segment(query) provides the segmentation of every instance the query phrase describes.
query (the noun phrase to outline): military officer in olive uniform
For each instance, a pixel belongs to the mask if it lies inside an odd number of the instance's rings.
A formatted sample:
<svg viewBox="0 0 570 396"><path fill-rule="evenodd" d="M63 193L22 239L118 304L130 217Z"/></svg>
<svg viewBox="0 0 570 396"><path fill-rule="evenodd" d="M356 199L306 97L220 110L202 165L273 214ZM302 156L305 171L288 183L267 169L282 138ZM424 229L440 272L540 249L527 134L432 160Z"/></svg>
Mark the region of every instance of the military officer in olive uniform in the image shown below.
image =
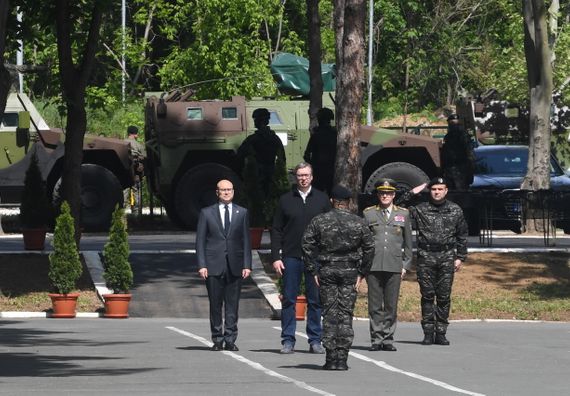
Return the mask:
<svg viewBox="0 0 570 396"><path fill-rule="evenodd" d="M374 254L374 241L371 231L363 219L349 211L348 206L352 193L344 187L337 185L331 191L332 210L314 217L304 232L302 243L303 256L306 269L314 275L315 281L319 287L322 306L323 324L322 343L326 350L326 362L322 369L329 370L347 370L348 353L354 338L354 332L352 327L353 313L356 300L357 289L361 281L369 272Z"/></svg>
<svg viewBox="0 0 570 396"><path fill-rule="evenodd" d="M393 341L397 320L397 309L401 280L411 267L412 249L412 237L409 213L407 209L399 207L393 204L396 191L396 182L391 179L382 179L374 183L380 204L365 209L363 215L375 237L375 254L371 271L367 277L368 291L368 306L370 322L371 351L396 351Z"/></svg>
<svg viewBox="0 0 570 396"><path fill-rule="evenodd" d="M459 271L467 257L467 240L468 230L462 210L458 205L446 199L448 191L446 180L440 177L431 180L427 185L430 194L428 202L423 202L409 208L412 218L415 223L417 231L417 276L421 294L422 327L424 332L423 345L437 344L442 345L449 345L446 335L451 302L452 285L455 272ZM404 201L423 190L427 184L422 184L405 194Z"/></svg>

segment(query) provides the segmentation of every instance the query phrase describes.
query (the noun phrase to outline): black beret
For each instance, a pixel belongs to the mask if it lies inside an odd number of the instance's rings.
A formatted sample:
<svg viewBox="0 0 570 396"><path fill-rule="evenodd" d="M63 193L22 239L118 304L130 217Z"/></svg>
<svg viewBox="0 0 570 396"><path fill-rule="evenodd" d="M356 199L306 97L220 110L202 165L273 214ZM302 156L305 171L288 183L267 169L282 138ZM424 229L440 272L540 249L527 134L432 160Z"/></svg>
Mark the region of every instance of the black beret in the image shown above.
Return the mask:
<svg viewBox="0 0 570 396"><path fill-rule="evenodd" d="M436 177L432 179L431 179L427 187L430 188L435 185L442 184L447 186L447 183L445 179L441 177Z"/></svg>
<svg viewBox="0 0 570 396"><path fill-rule="evenodd" d="M331 198L338 200L346 200L351 198L352 196L352 192L348 189L345 187L341 185L336 185L332 188L331 193Z"/></svg>
<svg viewBox="0 0 570 396"><path fill-rule="evenodd" d="M377 181L374 185L374 186L377 191L396 191L396 182L392 179L386 178L382 178Z"/></svg>
<svg viewBox="0 0 570 396"><path fill-rule="evenodd" d="M270 118L270 114L268 110L265 108L258 108L253 111L252 116L253 119L261 118L262 119L268 119Z"/></svg>

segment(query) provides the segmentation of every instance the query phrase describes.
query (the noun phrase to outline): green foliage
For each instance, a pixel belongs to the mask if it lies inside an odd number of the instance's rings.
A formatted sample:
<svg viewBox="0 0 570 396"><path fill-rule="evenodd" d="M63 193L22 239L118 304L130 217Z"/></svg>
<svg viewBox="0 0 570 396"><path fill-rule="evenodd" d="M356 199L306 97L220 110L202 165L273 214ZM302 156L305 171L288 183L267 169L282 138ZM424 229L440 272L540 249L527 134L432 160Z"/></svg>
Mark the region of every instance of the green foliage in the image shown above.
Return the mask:
<svg viewBox="0 0 570 396"><path fill-rule="evenodd" d="M129 260L129 247L126 221L123 209L117 206L112 216L112 220L109 235L109 241L105 244L103 252L104 268L104 278L108 288L112 289L115 293L128 293L129 290L133 283L133 274Z"/></svg>
<svg viewBox="0 0 570 396"><path fill-rule="evenodd" d="M69 294L76 286L76 282L82 274L82 265L76 243L74 237L75 231L74 224L74 220L71 214L69 204L65 200L61 207L61 213L56 220L53 243L54 250L49 256L50 266L48 275L50 280L59 294Z"/></svg>
<svg viewBox="0 0 570 396"><path fill-rule="evenodd" d="M52 206L47 194L46 184L42 177L38 164L38 160L35 151L30 158L30 163L25 175L24 184L20 207L20 221L25 228L37 228L46 227L52 219L53 213Z"/></svg>

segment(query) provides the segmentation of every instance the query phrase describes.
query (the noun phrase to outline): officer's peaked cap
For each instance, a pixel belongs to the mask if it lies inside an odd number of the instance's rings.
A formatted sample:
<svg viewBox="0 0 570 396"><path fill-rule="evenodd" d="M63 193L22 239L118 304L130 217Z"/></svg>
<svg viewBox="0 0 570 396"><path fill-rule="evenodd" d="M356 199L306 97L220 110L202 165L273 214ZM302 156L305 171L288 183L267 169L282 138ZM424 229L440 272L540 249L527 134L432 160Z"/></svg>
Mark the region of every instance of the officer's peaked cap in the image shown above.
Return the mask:
<svg viewBox="0 0 570 396"><path fill-rule="evenodd" d="M377 191L396 191L396 184L395 180L387 178L382 178L377 181L374 186Z"/></svg>
<svg viewBox="0 0 570 396"><path fill-rule="evenodd" d="M347 200L351 198L352 196L352 192L347 188L339 184L337 184L332 188L331 193L331 197L332 199L341 200Z"/></svg>
<svg viewBox="0 0 570 396"><path fill-rule="evenodd" d="M428 184L428 188L430 188L435 185L442 184L447 186L447 183L445 179L441 177L436 177L432 179L431 179L429 183Z"/></svg>
<svg viewBox="0 0 570 396"><path fill-rule="evenodd" d="M270 117L270 112L265 108L258 108L253 111L252 116L253 119L259 119L257 118L264 119L269 119Z"/></svg>

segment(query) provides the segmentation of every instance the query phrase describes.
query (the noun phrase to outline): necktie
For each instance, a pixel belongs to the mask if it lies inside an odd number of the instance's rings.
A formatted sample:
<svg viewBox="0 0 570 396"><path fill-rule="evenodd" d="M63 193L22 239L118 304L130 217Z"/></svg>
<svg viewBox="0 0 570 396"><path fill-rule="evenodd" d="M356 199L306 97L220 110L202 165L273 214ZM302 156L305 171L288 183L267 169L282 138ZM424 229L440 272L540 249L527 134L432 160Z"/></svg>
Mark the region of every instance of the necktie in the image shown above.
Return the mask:
<svg viewBox="0 0 570 396"><path fill-rule="evenodd" d="M383 213L383 217L384 221L386 221L387 222L389 218L388 210L387 209L383 209L382 211Z"/></svg>
<svg viewBox="0 0 570 396"><path fill-rule="evenodd" d="M228 205L227 204L223 206L225 211L224 214L224 230L225 234L227 234L230 226L230 217Z"/></svg>

